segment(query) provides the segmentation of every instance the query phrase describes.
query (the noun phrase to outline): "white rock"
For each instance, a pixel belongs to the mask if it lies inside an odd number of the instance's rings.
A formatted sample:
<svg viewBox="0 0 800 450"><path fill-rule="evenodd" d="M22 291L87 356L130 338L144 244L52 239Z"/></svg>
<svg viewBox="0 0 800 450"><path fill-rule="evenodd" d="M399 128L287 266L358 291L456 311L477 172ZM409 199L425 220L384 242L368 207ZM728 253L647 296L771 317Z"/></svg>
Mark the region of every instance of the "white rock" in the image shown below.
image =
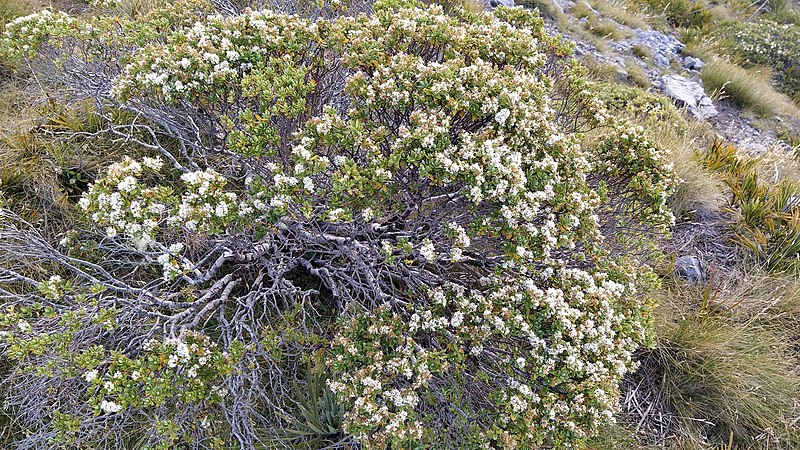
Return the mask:
<svg viewBox="0 0 800 450"><path fill-rule="evenodd" d="M698 284L702 282L704 277L702 265L701 261L695 256L682 256L677 259L675 268L676 274L693 284Z"/></svg>
<svg viewBox="0 0 800 450"><path fill-rule="evenodd" d="M690 70L700 70L705 64L699 58L695 58L690 56L685 56L682 62L683 67Z"/></svg>
<svg viewBox="0 0 800 450"><path fill-rule="evenodd" d="M494 9L498 7L499 6L512 7L516 6L516 4L514 0L484 0L484 2L489 9Z"/></svg>
<svg viewBox="0 0 800 450"><path fill-rule="evenodd" d="M659 80L661 88L665 95L672 99L684 104L688 107L689 112L698 118L704 120L714 116L718 113L711 99L706 95L702 86L696 82L684 77L675 74L662 76Z"/></svg>

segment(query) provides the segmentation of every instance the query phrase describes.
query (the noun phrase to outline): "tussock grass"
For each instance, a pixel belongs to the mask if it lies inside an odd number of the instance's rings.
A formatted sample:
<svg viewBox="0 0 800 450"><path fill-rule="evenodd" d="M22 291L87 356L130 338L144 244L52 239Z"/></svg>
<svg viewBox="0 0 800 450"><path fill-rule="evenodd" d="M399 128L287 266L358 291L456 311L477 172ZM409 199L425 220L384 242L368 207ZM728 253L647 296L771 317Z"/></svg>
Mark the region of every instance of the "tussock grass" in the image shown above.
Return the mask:
<svg viewBox="0 0 800 450"><path fill-rule="evenodd" d="M701 77L705 85L706 91L717 92L723 98L727 98L734 103L755 113L760 116L774 116L787 114L798 115L798 109L789 98L775 90L768 76L749 71L720 59L715 59L708 62L702 71Z"/></svg>
<svg viewBox="0 0 800 450"><path fill-rule="evenodd" d="M733 442L735 448L797 448L800 443L800 431L791 426L800 378L794 370L794 356L780 329L754 320L739 320L735 313L739 305L753 300L738 297L735 292L719 291L714 288L704 289L673 285L664 289L660 296L662 307L656 311L657 346L644 361L659 377L660 396L681 419L681 426L691 434L702 436L713 445L723 446ZM762 297L758 302L768 301Z"/></svg>
<svg viewBox="0 0 800 450"><path fill-rule="evenodd" d="M609 82L618 81L620 77L620 74L616 65L611 63L598 61L593 55L586 55L582 60L582 62L587 68L589 72L588 75L590 79L603 82Z"/></svg>
<svg viewBox="0 0 800 450"><path fill-rule="evenodd" d="M572 12L574 16L580 19L586 19L585 28L592 34L600 38L616 40L623 39L631 35L621 28L612 20L604 18L590 5L586 1L582 1L574 5Z"/></svg>
<svg viewBox="0 0 800 450"><path fill-rule="evenodd" d="M5 24L11 20L21 15L25 14L28 10L24 1L16 0L0 0L0 31L3 29Z"/></svg>
<svg viewBox="0 0 800 450"><path fill-rule="evenodd" d="M635 424L624 422L616 423L605 423L597 430L597 434L588 440L583 448L587 450L628 450L637 449L641 450L648 447L642 447L639 443L635 431Z"/></svg>
<svg viewBox="0 0 800 450"><path fill-rule="evenodd" d="M636 44L631 47L632 52L637 56L642 59L647 60L652 60L653 55L651 50L645 46L640 44Z"/></svg>
<svg viewBox="0 0 800 450"><path fill-rule="evenodd" d="M647 74L643 68L631 60L627 60L625 63L625 69L628 73L628 80L636 86L641 87L639 88L647 89L651 86L651 82Z"/></svg>
<svg viewBox="0 0 800 450"><path fill-rule="evenodd" d="M156 9L170 4L169 0L121 0L118 5L118 10L124 14L133 18L141 17Z"/></svg>
<svg viewBox="0 0 800 450"><path fill-rule="evenodd" d="M579 19L586 18L597 15L597 11L586 1L581 1L576 3L573 7L572 12L573 16Z"/></svg>
<svg viewBox="0 0 800 450"><path fill-rule="evenodd" d="M672 164L680 182L669 202L670 207L676 218L686 217L697 211L711 211L718 210L726 204L727 198L723 183L713 176L711 172L703 168L693 138L686 136L675 136L665 131L657 134L656 142L664 148L669 149L669 159Z"/></svg>
<svg viewBox="0 0 800 450"><path fill-rule="evenodd" d="M573 15L580 19L586 19L584 26L590 33L600 38L616 40L624 39L630 36L630 33L622 29L618 24L613 21L602 17L586 2L580 2L575 4L572 10Z"/></svg>
<svg viewBox="0 0 800 450"><path fill-rule="evenodd" d="M642 12L641 8L630 8L624 1L618 0L588 0L591 6L605 16L613 18L618 23L634 28L649 29L648 21L649 17Z"/></svg>

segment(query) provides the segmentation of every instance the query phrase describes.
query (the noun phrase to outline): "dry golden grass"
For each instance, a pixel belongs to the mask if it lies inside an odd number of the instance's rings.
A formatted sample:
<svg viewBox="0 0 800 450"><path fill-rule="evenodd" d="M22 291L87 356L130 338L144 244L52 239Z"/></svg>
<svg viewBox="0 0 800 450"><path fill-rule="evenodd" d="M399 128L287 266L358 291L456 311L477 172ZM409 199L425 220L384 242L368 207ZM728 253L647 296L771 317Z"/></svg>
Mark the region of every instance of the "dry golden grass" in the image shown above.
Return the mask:
<svg viewBox="0 0 800 450"><path fill-rule="evenodd" d="M798 107L786 96L776 91L772 84L769 74L750 71L718 58L708 61L701 75L706 91L715 93L721 98L725 98L738 105L751 111L760 116L798 115Z"/></svg>
<svg viewBox="0 0 800 450"><path fill-rule="evenodd" d="M605 16L613 18L618 23L634 28L649 29L648 21L650 17L644 13L642 8L630 8L623 0L588 0L589 4L596 10Z"/></svg>
<svg viewBox="0 0 800 450"><path fill-rule="evenodd" d="M636 63L630 60L626 60L625 65L625 69L628 74L628 80L635 85L641 88L646 89L650 88L651 82L647 74L643 68Z"/></svg>
<svg viewBox="0 0 800 450"><path fill-rule="evenodd" d="M681 427L688 431L686 435L702 436L711 446L723 446L732 441L734 448L762 449L771 448L796 448L800 443L800 431L791 425L797 418L797 411L792 408L799 397L800 376L795 370L798 355L786 339L786 325L782 322L762 320L768 316L775 318L776 295L775 285L765 290L762 286L764 279L761 275L745 276L735 283L717 288L692 287L677 283L668 283L658 296L662 306L656 310L657 347L644 362L660 376L659 383L660 394L681 419Z"/></svg>
<svg viewBox="0 0 800 450"><path fill-rule="evenodd" d="M725 187L720 180L702 166L699 156L700 149L706 148L709 142L714 139L714 134L709 125L694 121L689 121L686 130L680 131L670 123L656 124L643 124L648 130L655 144L659 147L668 151L668 160L672 164L680 182L669 202L673 214L678 218L684 217L698 210L707 211L719 210L727 203L727 196Z"/></svg>

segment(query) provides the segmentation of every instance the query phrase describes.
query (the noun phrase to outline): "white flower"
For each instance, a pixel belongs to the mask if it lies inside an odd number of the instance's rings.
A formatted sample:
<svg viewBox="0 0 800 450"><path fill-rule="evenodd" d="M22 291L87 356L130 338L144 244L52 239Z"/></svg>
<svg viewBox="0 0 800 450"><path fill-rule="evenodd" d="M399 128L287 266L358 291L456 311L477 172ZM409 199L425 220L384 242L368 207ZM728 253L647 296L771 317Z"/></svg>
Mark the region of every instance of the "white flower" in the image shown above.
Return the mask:
<svg viewBox="0 0 800 450"><path fill-rule="evenodd" d="M30 332L32 328L30 324L26 321L21 319L17 322L17 326L22 333L26 333Z"/></svg>
<svg viewBox="0 0 800 450"><path fill-rule="evenodd" d="M527 409L528 405L526 401L518 396L515 395L510 398L509 402L512 406L512 410L517 413L521 413Z"/></svg>
<svg viewBox="0 0 800 450"><path fill-rule="evenodd" d="M455 313L451 319L451 324L453 327L457 327L461 325L462 324L464 319L464 314L459 311Z"/></svg>
<svg viewBox="0 0 800 450"><path fill-rule="evenodd" d="M434 245L428 238L424 239L421 247L420 248L420 255L428 261L430 262L434 260L436 257L435 249Z"/></svg>
<svg viewBox="0 0 800 450"><path fill-rule="evenodd" d="M215 215L218 217L223 217L228 214L229 210L228 204L223 202L218 204L215 209Z"/></svg>
<svg viewBox="0 0 800 450"><path fill-rule="evenodd" d="M85 379L88 383L92 383L98 376L98 370L94 369L85 373Z"/></svg>
<svg viewBox="0 0 800 450"><path fill-rule="evenodd" d="M109 413L114 413L118 412L122 409L121 405L114 402L110 401L103 400L101 403L100 408L103 411Z"/></svg>
<svg viewBox="0 0 800 450"><path fill-rule="evenodd" d="M509 117L510 116L510 112L508 109L504 108L496 113L495 116L495 120L501 125L503 125Z"/></svg>
<svg viewBox="0 0 800 450"><path fill-rule="evenodd" d="M314 184L313 180L309 177L304 177L303 180L303 184L306 191L313 192L314 190Z"/></svg>
<svg viewBox="0 0 800 450"><path fill-rule="evenodd" d="M153 158L145 157L144 157L142 161L142 163L144 166L149 168L155 171L160 170L163 165L163 162L160 157Z"/></svg>

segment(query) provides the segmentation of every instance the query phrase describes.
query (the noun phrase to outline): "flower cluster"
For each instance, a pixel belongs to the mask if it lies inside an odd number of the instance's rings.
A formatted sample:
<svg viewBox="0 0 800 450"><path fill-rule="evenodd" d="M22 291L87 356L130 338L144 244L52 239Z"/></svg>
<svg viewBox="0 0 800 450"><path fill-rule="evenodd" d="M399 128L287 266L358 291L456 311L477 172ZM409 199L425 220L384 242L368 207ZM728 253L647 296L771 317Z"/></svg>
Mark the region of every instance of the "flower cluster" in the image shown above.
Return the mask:
<svg viewBox="0 0 800 450"><path fill-rule="evenodd" d="M151 408L167 408L177 415L185 414L184 408L190 405L203 405L202 409L194 411L198 420L217 414L214 407L224 400L227 393L224 380L231 374L244 349L237 341L227 349L222 349L207 336L200 332L185 331L178 337L166 339L162 341L150 340L143 345L143 353L135 358L130 358L121 353L111 352L109 363L93 367L84 372L83 377L88 386L89 403L97 414L114 414L126 410L145 410ZM180 434L174 438L178 440L184 438ZM188 434L196 430L182 430Z"/></svg>
<svg viewBox="0 0 800 450"><path fill-rule="evenodd" d="M159 187L149 187L141 183L141 176L156 173L161 169L162 163L160 159L146 159L142 164L126 156L121 162L113 164L107 169L105 177L94 183L79 202L80 208L89 214L94 223L104 228L104 232L108 237L113 238L120 234L126 235L138 249L145 249L153 243L161 222L165 218L172 193L170 189Z"/></svg>
<svg viewBox="0 0 800 450"><path fill-rule="evenodd" d="M181 179L185 184L186 190L181 196L181 200L177 207L177 212L168 219L167 223L173 225L182 224L187 230L208 233L220 232L224 231L225 224L239 215L239 201L236 193L224 190L228 181L218 173L211 169L202 171L190 172L182 175Z"/></svg>
<svg viewBox="0 0 800 450"><path fill-rule="evenodd" d="M545 279L486 279L485 290L469 290L455 283L432 289L427 298L402 318L383 309L347 322L333 342L331 366L335 373L343 373L343 379L329 382L331 389L344 395L354 406L348 414L348 426L353 434L369 436L367 448L384 448L390 437L396 445L406 442L424 442L425 438L396 431L402 418L406 432L418 430L422 423L412 408L430 393L431 385L446 383L446 371L460 373L469 366L477 367L476 378L485 382L485 408L502 411L494 427L482 434L486 446L491 439L502 439L508 448L530 448L543 442L565 446L612 415L617 406L617 381L632 365L632 353L645 338L645 329L638 320L627 315L627 308L643 308L642 304L625 303L621 299L635 295L636 282L618 283L609 272L590 273L577 269L562 269ZM449 342L446 348L426 348L426 343ZM489 411L472 410L476 417Z"/></svg>
<svg viewBox="0 0 800 450"><path fill-rule="evenodd" d="M0 39L0 53L7 55L10 59L14 59L35 54L41 44L51 37L62 37L74 32L74 28L78 26L78 21L64 12L55 12L48 10L43 11L26 16L16 18L5 25L5 30Z"/></svg>
<svg viewBox="0 0 800 450"><path fill-rule="evenodd" d="M104 176L95 182L79 201L80 208L88 214L91 220L109 238L122 237L134 247L140 250L154 249L161 252L156 261L162 268L164 279L170 280L193 269L193 263L180 255L185 247L182 242L164 243L162 235L171 229L202 233L220 233L241 214L245 215L253 211L252 202L240 201L236 193L226 190L227 180L212 169L185 173L180 178L184 185L179 197L172 188L145 180L160 180L163 163L160 158L143 158L141 163L126 156L121 162L110 165Z"/></svg>
<svg viewBox="0 0 800 450"><path fill-rule="evenodd" d="M126 68L125 72L117 81L114 91L117 96L126 98L137 91L156 91L169 100L180 98L191 98L213 92L223 98L232 81L239 79L243 73L254 72L241 79L242 85L263 91L263 81L259 75L275 77L272 81L276 86L286 86L285 79L302 81L304 73L291 73L285 69L297 66L281 58L291 51L297 51L301 42L306 42L315 37L316 25L300 18L263 10L254 11L232 18L220 16L210 16L171 38L166 46L151 49L151 58L132 61ZM296 93L279 90L273 93L278 98L286 100L296 97ZM267 63L278 72L263 73L254 68L263 67Z"/></svg>
<svg viewBox="0 0 800 450"><path fill-rule="evenodd" d="M367 448L386 448L388 443L394 448L401 448L410 443L419 442L423 436L423 425L419 420L416 410L420 402L419 393L435 373L444 369L444 363L439 354L424 350L411 336L408 325L403 318L391 312L388 307L381 307L367 316L359 316L343 323L341 331L331 343L333 355L328 364L335 373L341 373L343 377L328 380L328 388L353 405L345 415L345 431L363 441Z"/></svg>
<svg viewBox="0 0 800 450"><path fill-rule="evenodd" d="M618 199L625 198L627 211L617 210L615 214L625 217L630 217L645 223L652 223L663 229L673 224L675 219L667 205L668 196L678 184L678 180L666 158L666 154L649 141L641 126L629 126L623 121L616 125L617 131L598 145L596 154L597 160L596 172L608 179L611 185L615 179L627 180L624 184L619 183L610 189L614 190L605 194Z"/></svg>

